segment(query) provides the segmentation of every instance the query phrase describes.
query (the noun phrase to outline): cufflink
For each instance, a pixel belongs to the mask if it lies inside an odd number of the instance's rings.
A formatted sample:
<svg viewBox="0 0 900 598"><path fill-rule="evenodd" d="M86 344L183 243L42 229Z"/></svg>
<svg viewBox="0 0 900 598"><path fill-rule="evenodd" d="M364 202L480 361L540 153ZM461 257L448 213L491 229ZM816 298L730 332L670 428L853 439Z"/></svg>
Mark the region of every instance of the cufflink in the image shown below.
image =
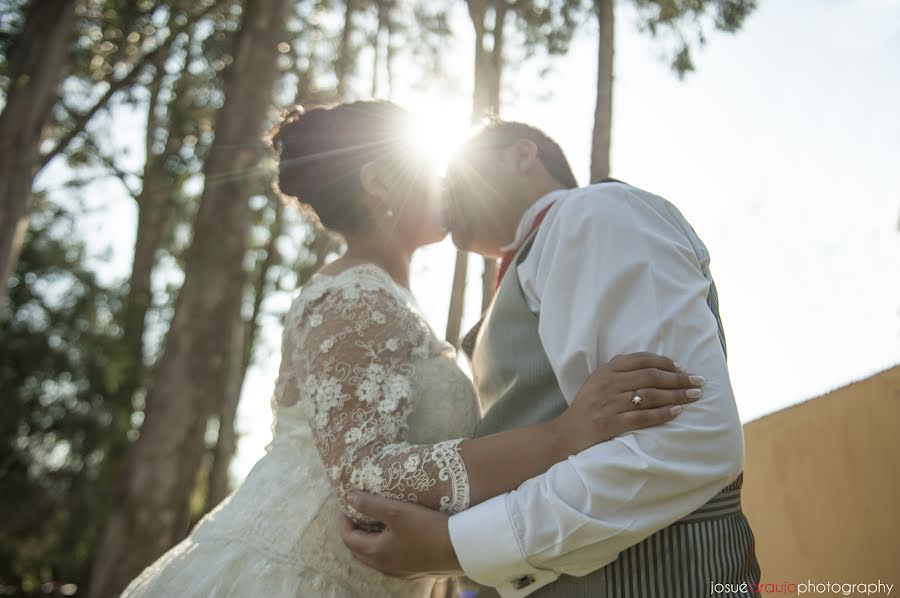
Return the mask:
<svg viewBox="0 0 900 598"><path fill-rule="evenodd" d="M516 589L521 589L529 585L535 581L534 576L529 574L513 580L513 584Z"/></svg>

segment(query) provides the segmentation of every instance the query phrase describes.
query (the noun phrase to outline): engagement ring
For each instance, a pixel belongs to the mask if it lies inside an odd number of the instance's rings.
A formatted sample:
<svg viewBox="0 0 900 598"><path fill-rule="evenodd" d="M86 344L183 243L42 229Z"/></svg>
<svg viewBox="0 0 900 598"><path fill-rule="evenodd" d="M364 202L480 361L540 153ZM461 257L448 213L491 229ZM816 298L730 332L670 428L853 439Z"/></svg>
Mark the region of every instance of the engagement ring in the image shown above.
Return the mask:
<svg viewBox="0 0 900 598"><path fill-rule="evenodd" d="M632 391L632 396L631 401L634 405L639 407L642 403L642 399L637 392L638 391Z"/></svg>

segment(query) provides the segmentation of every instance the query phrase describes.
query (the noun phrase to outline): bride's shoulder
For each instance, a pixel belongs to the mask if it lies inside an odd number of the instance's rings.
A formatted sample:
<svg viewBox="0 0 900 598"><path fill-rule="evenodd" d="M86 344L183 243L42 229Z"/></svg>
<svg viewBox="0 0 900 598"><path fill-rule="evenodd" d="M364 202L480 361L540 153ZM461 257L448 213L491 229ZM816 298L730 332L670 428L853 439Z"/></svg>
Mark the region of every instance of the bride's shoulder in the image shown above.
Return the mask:
<svg viewBox="0 0 900 598"><path fill-rule="evenodd" d="M338 265L330 264L311 275L301 288L293 303L293 308L301 308L328 299L330 303L351 303L377 296L407 310L415 307L415 299L408 290L402 287L382 268L370 262L357 262Z"/></svg>

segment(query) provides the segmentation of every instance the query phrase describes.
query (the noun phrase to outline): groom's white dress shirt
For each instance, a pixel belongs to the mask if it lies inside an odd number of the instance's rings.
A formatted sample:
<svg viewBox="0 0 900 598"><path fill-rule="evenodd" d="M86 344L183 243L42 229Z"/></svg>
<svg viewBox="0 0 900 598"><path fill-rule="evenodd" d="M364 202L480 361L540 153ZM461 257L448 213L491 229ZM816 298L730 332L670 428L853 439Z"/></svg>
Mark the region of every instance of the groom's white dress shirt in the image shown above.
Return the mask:
<svg viewBox="0 0 900 598"><path fill-rule="evenodd" d="M659 426L628 433L584 450L516 489L449 517L450 536L464 573L481 584L496 587L503 598L524 597L564 574L582 576L613 562L619 553L700 507L738 476L744 464L743 437L715 318L706 301L710 282L702 273L709 259L704 246L675 207L662 198L622 183L606 183L578 189L555 191L540 199L523 215L514 247L520 244L539 210L555 200L541 225L527 257L516 267L528 306L539 315L538 332L567 403L571 404L591 371L618 354L647 351L671 357L688 373L705 376L704 395L671 421ZM515 581L530 576L535 580L523 587Z"/></svg>

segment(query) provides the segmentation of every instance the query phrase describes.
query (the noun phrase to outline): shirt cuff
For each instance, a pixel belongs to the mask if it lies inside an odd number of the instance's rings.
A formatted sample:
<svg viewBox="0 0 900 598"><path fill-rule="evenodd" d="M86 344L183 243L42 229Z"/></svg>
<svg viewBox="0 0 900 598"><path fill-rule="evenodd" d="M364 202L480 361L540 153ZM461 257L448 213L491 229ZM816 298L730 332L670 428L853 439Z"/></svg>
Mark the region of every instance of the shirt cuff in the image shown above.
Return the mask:
<svg viewBox="0 0 900 598"><path fill-rule="evenodd" d="M464 573L479 584L496 588L502 598L521 598L554 581L560 576L556 571L534 568L527 561L516 536L507 504L507 493L492 498L449 517L448 524L450 539Z"/></svg>

